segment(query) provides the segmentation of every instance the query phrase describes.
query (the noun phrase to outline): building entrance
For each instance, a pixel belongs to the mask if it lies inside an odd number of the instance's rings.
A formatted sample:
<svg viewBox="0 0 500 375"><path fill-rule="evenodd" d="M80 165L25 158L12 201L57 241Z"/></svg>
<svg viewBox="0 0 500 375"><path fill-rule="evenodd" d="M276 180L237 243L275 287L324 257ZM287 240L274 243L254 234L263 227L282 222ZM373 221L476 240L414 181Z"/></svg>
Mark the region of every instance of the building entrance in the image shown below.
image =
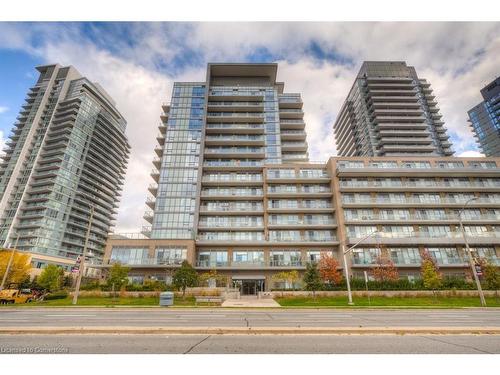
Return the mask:
<svg viewBox="0 0 500 375"><path fill-rule="evenodd" d="M252 279L246 279L240 280L234 279L233 282L234 286L238 288L240 291L241 295L257 295L259 291L260 292L265 290L265 280L257 279L258 280Z"/></svg>

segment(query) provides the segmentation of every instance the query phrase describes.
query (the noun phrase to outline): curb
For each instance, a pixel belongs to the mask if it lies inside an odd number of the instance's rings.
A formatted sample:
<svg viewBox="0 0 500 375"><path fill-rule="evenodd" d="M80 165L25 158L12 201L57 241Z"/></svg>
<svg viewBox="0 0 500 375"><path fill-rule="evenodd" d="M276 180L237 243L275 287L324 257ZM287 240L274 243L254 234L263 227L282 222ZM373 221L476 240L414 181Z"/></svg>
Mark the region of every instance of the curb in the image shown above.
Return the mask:
<svg viewBox="0 0 500 375"><path fill-rule="evenodd" d="M335 335L347 335L351 334L364 335L370 335L389 334L393 335L424 334L446 335L451 334L490 335L500 335L500 327L449 327L445 328L441 327L112 327L114 328L102 327L24 327L22 328L0 328L0 334L20 335L31 334L186 334L241 335L268 334L299 335L324 335L328 334Z"/></svg>

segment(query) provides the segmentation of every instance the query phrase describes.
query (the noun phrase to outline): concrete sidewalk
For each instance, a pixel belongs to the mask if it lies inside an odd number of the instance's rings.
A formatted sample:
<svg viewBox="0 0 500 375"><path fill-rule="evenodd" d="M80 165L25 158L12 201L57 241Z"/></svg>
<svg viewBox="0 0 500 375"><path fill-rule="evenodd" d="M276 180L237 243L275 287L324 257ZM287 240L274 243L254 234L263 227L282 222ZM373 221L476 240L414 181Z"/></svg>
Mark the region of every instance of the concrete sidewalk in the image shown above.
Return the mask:
<svg viewBox="0 0 500 375"><path fill-rule="evenodd" d="M256 298L241 298L239 299L227 299L222 303L221 307L232 307L255 308L273 308L277 307L277 308L281 307L274 299L268 298L264 298L260 299Z"/></svg>

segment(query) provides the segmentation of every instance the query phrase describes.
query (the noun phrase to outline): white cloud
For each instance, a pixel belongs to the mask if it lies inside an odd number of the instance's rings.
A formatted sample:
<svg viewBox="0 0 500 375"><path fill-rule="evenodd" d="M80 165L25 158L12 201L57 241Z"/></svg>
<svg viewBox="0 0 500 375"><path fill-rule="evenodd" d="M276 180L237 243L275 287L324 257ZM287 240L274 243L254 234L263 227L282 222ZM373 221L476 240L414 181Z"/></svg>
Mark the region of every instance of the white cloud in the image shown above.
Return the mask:
<svg viewBox="0 0 500 375"><path fill-rule="evenodd" d="M0 106L0 114L7 112L9 109L8 107L4 106Z"/></svg>
<svg viewBox="0 0 500 375"><path fill-rule="evenodd" d="M485 155L480 152L476 151L464 151L457 156L462 157L484 157Z"/></svg>

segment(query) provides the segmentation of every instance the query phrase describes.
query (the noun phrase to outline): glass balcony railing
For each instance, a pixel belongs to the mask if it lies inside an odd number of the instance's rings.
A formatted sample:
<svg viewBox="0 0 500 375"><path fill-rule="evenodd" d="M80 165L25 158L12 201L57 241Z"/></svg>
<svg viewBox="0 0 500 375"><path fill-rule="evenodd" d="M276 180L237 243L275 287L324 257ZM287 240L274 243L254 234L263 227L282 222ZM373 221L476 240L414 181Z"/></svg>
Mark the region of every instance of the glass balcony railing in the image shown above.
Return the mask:
<svg viewBox="0 0 500 375"><path fill-rule="evenodd" d="M427 215L429 216L421 215L403 215L399 216L395 215L377 215L374 214L370 215L365 215L353 217L354 216L346 216L345 221L364 221L369 220L392 221L398 221L402 220L413 221L436 221L449 220L458 221L459 219L458 215L449 214L437 216ZM500 215L491 215L485 214L480 216L474 217L468 217L462 216L462 221L487 221L496 220L500 221Z"/></svg>
<svg viewBox="0 0 500 375"><path fill-rule="evenodd" d="M423 204L464 204L468 199L457 199L451 198L431 199L413 198L397 199L375 198L358 198L354 199L343 197L342 202L345 204L416 204L414 205ZM470 205L472 206L477 204L500 203L500 199L488 198L479 198L478 200L472 201Z"/></svg>
<svg viewBox="0 0 500 375"><path fill-rule="evenodd" d="M203 163L204 166L209 167L260 167L264 165L265 164L261 161L238 161L240 160L234 161L212 161L208 160Z"/></svg>

